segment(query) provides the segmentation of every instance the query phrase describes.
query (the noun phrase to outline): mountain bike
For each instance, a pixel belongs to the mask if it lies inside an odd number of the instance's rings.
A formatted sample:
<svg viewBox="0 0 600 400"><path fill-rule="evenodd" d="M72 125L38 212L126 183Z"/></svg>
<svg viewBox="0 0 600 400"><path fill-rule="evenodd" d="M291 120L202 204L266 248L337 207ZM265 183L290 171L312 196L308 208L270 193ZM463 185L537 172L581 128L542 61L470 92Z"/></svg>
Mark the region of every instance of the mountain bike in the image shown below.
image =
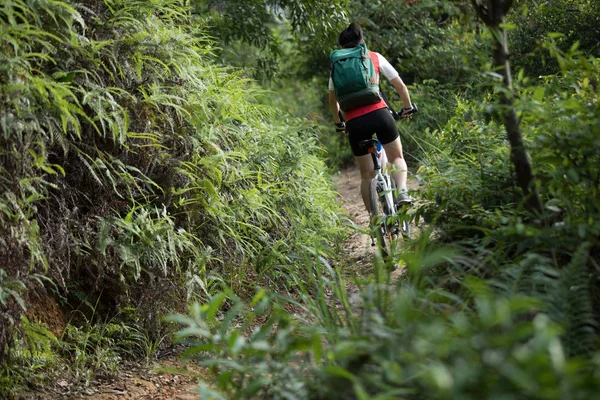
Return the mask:
<svg viewBox="0 0 600 400"><path fill-rule="evenodd" d="M365 140L360 142L360 146L366 149L371 154L373 161L375 173L375 177L371 180L369 190L369 204L371 219L371 233L372 245L377 244L382 254L382 256L386 262L391 254L393 241L400 235L405 238L410 238L410 222L406 212L406 205L399 210L395 204L394 199L396 192L396 185L390 174L384 169L386 161L381 145L376 138Z"/></svg>
<svg viewBox="0 0 600 400"><path fill-rule="evenodd" d="M382 146L377 139L372 138L358 143L361 147L366 149L372 157L375 173L375 177L371 180L369 188L369 209L371 217L371 235L372 245L377 244L385 261L388 262L391 255L394 240L400 235L405 239L410 238L410 219L407 213L407 204L398 207L394 200L397 194L397 189L395 181L386 170L387 159ZM401 116L390 107L390 112L396 121L409 117L419 109L414 104L409 112Z"/></svg>

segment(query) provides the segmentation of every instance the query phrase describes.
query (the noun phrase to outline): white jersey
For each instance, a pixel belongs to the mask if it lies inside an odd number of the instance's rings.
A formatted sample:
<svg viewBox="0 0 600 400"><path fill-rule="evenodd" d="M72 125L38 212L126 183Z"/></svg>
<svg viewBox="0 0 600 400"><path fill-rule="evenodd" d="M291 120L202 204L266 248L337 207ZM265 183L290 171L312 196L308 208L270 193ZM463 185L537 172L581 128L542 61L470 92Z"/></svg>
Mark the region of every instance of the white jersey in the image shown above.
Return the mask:
<svg viewBox="0 0 600 400"><path fill-rule="evenodd" d="M374 52L377 56L379 62L380 74L382 74L390 81L394 79L400 75L391 64L381 54ZM334 90L334 85L332 80L330 76L328 86L329 90Z"/></svg>

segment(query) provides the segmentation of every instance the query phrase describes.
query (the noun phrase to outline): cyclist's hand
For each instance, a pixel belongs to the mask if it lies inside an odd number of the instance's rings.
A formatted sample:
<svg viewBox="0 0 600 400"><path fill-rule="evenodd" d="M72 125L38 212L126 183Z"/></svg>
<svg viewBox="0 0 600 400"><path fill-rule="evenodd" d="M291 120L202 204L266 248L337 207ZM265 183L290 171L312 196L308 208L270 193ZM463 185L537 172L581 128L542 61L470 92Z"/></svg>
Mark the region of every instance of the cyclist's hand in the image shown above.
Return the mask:
<svg viewBox="0 0 600 400"><path fill-rule="evenodd" d="M336 128L336 132L344 133L345 135L346 131L346 127L345 122L341 121L343 122L337 123L335 124Z"/></svg>
<svg viewBox="0 0 600 400"><path fill-rule="evenodd" d="M403 108L399 114L398 114L401 119L409 119L414 113L418 112L418 109L416 105L412 104L411 107L407 108Z"/></svg>

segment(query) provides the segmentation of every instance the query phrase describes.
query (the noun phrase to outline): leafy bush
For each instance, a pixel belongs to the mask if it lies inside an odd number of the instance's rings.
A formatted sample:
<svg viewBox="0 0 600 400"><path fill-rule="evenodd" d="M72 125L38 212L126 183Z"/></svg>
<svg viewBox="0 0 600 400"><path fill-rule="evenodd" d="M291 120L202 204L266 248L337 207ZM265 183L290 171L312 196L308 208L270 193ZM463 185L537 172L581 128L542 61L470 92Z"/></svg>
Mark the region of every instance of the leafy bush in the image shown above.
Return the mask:
<svg viewBox="0 0 600 400"><path fill-rule="evenodd" d="M333 270L305 286L302 312L293 315L285 310L299 299L279 299L262 291L246 306L229 292L221 293L205 304L191 307L189 317L178 316L173 319L186 326L178 335L189 344L188 357L197 358L214 372L217 390L205 385L201 392L203 397L220 399L271 398L303 399L348 398L451 398L486 399L508 397L556 399L563 398L586 399L598 390L597 371L598 357L581 358L569 357L561 340L562 328L544 313L540 299L517 294L505 296L478 278L466 276L461 286L469 300L443 289L433 280L422 281L423 267L436 265L445 258L458 261L462 255L440 250L430 253L430 260L407 257L410 275L395 285L384 279L379 281L359 280L362 304L350 306L345 288ZM227 298L231 305L223 310L222 305ZM235 324L243 314L243 324Z"/></svg>
<svg viewBox="0 0 600 400"><path fill-rule="evenodd" d="M600 48L597 44L600 40L600 28L598 22L600 15L600 7L597 2L591 1L556 0L549 1L536 1L517 9L510 15L509 22L515 25L509 36L513 62L518 69L524 68L528 75L536 77L542 75L552 75L560 72L560 67L555 58L547 56L543 49L544 45L553 42L547 34L551 33L560 49L564 52L577 45L587 56L600 57Z"/></svg>
<svg viewBox="0 0 600 400"><path fill-rule="evenodd" d="M351 19L359 23L365 31L365 37L368 47L385 55L397 68L404 80L408 83L418 82L429 79L434 79L440 82L458 85L471 83L478 68L486 63L487 57L483 49L487 41L475 33L472 19L466 11L464 2L448 1L412 1L398 2L372 1L368 3L353 0L350 4Z"/></svg>
<svg viewBox="0 0 600 400"><path fill-rule="evenodd" d="M4 363L0 365L0 397L9 399L13 398L27 386L39 386L46 384L57 376L58 370L57 366L59 359L57 352L61 344L54 334L40 324L30 322L26 317L22 315L19 327L20 334L16 340L16 345L12 347L10 365Z"/></svg>
<svg viewBox="0 0 600 400"><path fill-rule="evenodd" d="M91 383L92 378L114 378L122 360L144 359L150 362L154 345L148 338L148 333L129 325L112 322L69 324L58 337L41 324L31 322L22 315L15 343L11 346L10 357L7 363L0 364L0 397L5 398L19 398L24 392L45 386L60 379L68 383L74 388L78 385L88 387Z"/></svg>
<svg viewBox="0 0 600 400"><path fill-rule="evenodd" d="M262 105L255 98L266 95L237 72L217 66L200 20L194 18L183 0L140 1L107 0L80 6L68 1L36 1L13 0L0 5L0 18L5 25L0 40L0 150L1 194L0 213L2 291L0 343L3 350L14 321L19 321L18 288L31 288L35 272L52 280L74 308L81 301L100 305L94 311L97 318L129 318L149 333L151 342L163 337L166 328L159 319L190 300L211 295L220 279L244 293L248 276L272 286L285 285L282 277L301 266L294 265L290 255L305 245L326 251L338 233L337 206L318 143L315 123L305 119L293 118L274 107ZM131 307L134 313L120 312Z"/></svg>
<svg viewBox="0 0 600 400"><path fill-rule="evenodd" d="M598 95L596 58L587 59L574 54L564 54L556 49L551 49L551 55L555 56L563 67L564 75L544 78L539 84L519 74L519 91L516 106L521 119L521 127L531 149L532 162L539 180L540 190L546 202L550 218L560 217L556 214L560 207L569 207L562 216L568 218L595 219L595 201L597 188L594 183L597 179L596 170L591 166L597 164L597 138ZM512 177L503 129L494 118L492 112L498 106L491 95L482 103L460 100L455 116L441 129L434 132L437 148L427 152L421 172L424 179L431 177L431 183L423 193L425 199L438 202L431 209L442 207L445 220L453 219L452 210L456 210L461 218L470 214L482 212L481 216L485 218L485 213L519 205L519 195ZM581 229L570 223L562 223L556 226L576 230ZM574 200L592 203L573 205Z"/></svg>
<svg viewBox="0 0 600 400"><path fill-rule="evenodd" d="M327 48L334 43L338 33L343 29L347 16L346 7L348 2L337 0L323 2L316 0L272 0L265 2L250 0L243 1L231 0L192 0L194 13L199 15L207 25L209 30L217 39L219 46L218 52L227 65L253 69L254 77L268 81L287 71L278 68L279 61L285 62L288 55L286 49L292 40L300 49L303 55L295 60L296 64L303 65L300 69L293 68L296 73L312 77L314 72L305 68L308 64L306 59L325 58L328 52ZM282 37L281 32L283 27L289 28Z"/></svg>
<svg viewBox="0 0 600 400"><path fill-rule="evenodd" d="M565 54L553 47L548 48L563 69L562 76L543 78L541 85L520 74L517 107L521 120L521 128L530 147L532 161L545 208L543 216L534 219L523 210L520 193L512 177L503 131L490 113L497 105L492 98L481 104L461 103L456 114L442 130L438 131L441 151L430 154L420 176L430 183L422 191L424 201L416 212L432 225L437 237L468 250L471 261L456 265L451 269L449 287L460 282L465 271L476 272L481 279L497 279L500 275L508 278L499 285L505 291L509 286L513 296L523 293L543 299L545 312L564 327L564 346L569 354L590 356L596 349L600 317L598 310L598 238L596 227L598 218L597 183L598 146L598 86L591 83L598 80L596 59L583 57L578 53ZM441 270L440 275L445 276L449 271Z"/></svg>

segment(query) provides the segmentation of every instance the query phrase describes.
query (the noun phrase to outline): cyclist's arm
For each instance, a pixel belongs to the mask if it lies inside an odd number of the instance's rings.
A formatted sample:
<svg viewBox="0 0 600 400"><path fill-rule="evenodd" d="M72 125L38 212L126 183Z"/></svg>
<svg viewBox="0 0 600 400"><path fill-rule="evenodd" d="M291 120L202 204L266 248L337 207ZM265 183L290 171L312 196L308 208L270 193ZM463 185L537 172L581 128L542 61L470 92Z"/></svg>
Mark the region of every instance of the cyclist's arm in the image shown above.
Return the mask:
<svg viewBox="0 0 600 400"><path fill-rule="evenodd" d="M403 103L403 107L408 109L412 107L410 96L408 90L406 86L400 77L396 69L391 65L387 59L380 54L376 53L378 57L380 66L380 72L387 78L397 91Z"/></svg>
<svg viewBox="0 0 600 400"><path fill-rule="evenodd" d="M390 82L394 87L397 90L398 94L402 100L404 108L408 108L407 109L412 107L412 105L409 92L406 86L400 77L398 76L390 81Z"/></svg>
<svg viewBox="0 0 600 400"><path fill-rule="evenodd" d="M336 124L338 124L341 122L339 112L339 105L336 98L334 90L329 90L329 108L332 116Z"/></svg>

